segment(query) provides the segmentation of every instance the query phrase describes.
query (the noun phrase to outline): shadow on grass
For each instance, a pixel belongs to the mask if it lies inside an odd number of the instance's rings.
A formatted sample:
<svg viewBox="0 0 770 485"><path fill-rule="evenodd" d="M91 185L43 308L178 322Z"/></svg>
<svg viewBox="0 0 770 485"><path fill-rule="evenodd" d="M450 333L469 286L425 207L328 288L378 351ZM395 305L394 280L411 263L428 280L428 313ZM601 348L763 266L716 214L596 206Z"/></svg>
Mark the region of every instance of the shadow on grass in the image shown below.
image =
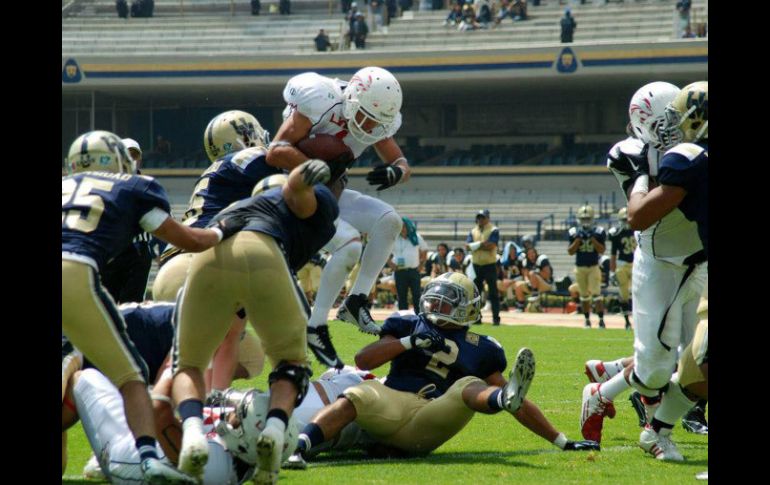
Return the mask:
<svg viewBox="0 0 770 485"><path fill-rule="evenodd" d="M511 460L512 457L544 454L554 452L550 450L530 450L528 451L508 451L502 452L496 451L460 452L436 453L425 456L408 457L374 458L363 452L349 452L326 454L312 458L309 462L311 467L316 468L365 465L390 463L395 464L407 464L412 463L422 465L455 464L477 464L481 463L531 468L543 468L526 462Z"/></svg>

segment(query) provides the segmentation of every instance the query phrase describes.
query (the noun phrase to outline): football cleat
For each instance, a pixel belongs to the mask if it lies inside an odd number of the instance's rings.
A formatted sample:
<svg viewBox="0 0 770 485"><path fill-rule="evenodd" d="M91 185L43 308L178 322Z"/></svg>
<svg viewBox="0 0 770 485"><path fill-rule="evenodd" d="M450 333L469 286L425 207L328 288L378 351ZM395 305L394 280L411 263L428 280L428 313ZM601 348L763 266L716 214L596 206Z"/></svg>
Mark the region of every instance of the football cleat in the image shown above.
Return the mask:
<svg viewBox="0 0 770 485"><path fill-rule="evenodd" d="M107 480L102 470L98 461L93 453L92 453L88 461L84 467L82 472L84 477L88 479L95 480Z"/></svg>
<svg viewBox="0 0 770 485"><path fill-rule="evenodd" d="M282 451L284 442L284 433L277 431L274 427L268 426L262 432L256 443L257 453L257 471L252 481L257 485L273 485L277 483L281 464Z"/></svg>
<svg viewBox="0 0 770 485"><path fill-rule="evenodd" d="M691 409L682 419L682 425L685 430L692 433L704 435L708 435L708 424L703 411L701 408L696 406Z"/></svg>
<svg viewBox="0 0 770 485"><path fill-rule="evenodd" d="M296 452L289 457L282 465L282 469L286 469L303 470L307 469L308 465L301 452Z"/></svg>
<svg viewBox="0 0 770 485"><path fill-rule="evenodd" d="M643 402L641 398L641 394L638 392L633 392L629 397L629 401L630 401L638 417L638 421L639 427L644 428L647 424L647 416L646 407Z"/></svg>
<svg viewBox="0 0 770 485"><path fill-rule="evenodd" d="M681 462L685 459L678 450L676 446L671 439L670 433L663 435L657 433L648 425L640 434L639 446L646 452L652 454L656 459L666 461L674 461Z"/></svg>
<svg viewBox="0 0 770 485"><path fill-rule="evenodd" d="M589 319L586 319L584 324L584 328L591 328L591 323Z"/></svg>
<svg viewBox="0 0 770 485"><path fill-rule="evenodd" d="M182 446L179 456L179 461L178 468L184 473L202 481L205 466L208 461L208 445L206 437L203 433L190 428L183 433Z"/></svg>
<svg viewBox="0 0 770 485"><path fill-rule="evenodd" d="M610 378L609 374L607 373L603 362L599 360L590 360L585 363L585 373L591 383L602 383L608 381Z"/></svg>
<svg viewBox="0 0 770 485"><path fill-rule="evenodd" d="M580 422L581 432L585 439L595 441L601 444L601 435L604 417L614 418L616 413L613 402L601 396L600 387L600 383L593 383L585 386L583 390L582 401L582 410Z"/></svg>
<svg viewBox="0 0 770 485"><path fill-rule="evenodd" d="M359 329L362 332L374 335L379 335L380 331L380 327L374 322L368 309L368 300L366 295L359 294L357 295L350 295L344 300L339 309L337 315L337 319L356 325Z"/></svg>
<svg viewBox="0 0 770 485"><path fill-rule="evenodd" d="M320 363L328 367L333 367L339 369L343 368L344 364L339 357L331 341L329 333L328 325L322 325L315 328L311 327L307 327L307 343L313 353Z"/></svg>
<svg viewBox="0 0 770 485"><path fill-rule="evenodd" d="M515 363L510 372L508 381L502 389L502 401L504 409L513 415L521 406L535 374L535 359L531 350L527 348L521 348L517 355Z"/></svg>
<svg viewBox="0 0 770 485"><path fill-rule="evenodd" d="M175 468L171 465L167 464L156 458L149 458L142 461L140 466L143 477L143 481L150 485L197 485L199 481Z"/></svg>
<svg viewBox="0 0 770 485"><path fill-rule="evenodd" d="M708 470L705 471L697 474L696 475L696 480L703 480L707 481L708 479Z"/></svg>
<svg viewBox="0 0 770 485"><path fill-rule="evenodd" d="M598 327L601 329L605 329L606 327L605 323L602 318L602 320L599 320Z"/></svg>

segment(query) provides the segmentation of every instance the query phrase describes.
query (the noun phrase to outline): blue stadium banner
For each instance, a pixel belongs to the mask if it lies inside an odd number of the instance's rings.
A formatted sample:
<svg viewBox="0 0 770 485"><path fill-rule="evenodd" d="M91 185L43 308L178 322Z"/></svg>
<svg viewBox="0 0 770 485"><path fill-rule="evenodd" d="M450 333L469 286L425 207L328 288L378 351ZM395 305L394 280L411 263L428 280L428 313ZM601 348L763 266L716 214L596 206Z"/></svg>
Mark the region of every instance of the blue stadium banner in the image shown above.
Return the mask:
<svg viewBox="0 0 770 485"><path fill-rule="evenodd" d="M556 61L556 67L558 72L563 73L572 73L576 71L578 67L578 61L577 57L572 50L568 46L561 51Z"/></svg>
<svg viewBox="0 0 770 485"><path fill-rule="evenodd" d="M62 72L62 83L77 83L81 81L83 76L80 68L77 63L74 59L70 58L65 63Z"/></svg>

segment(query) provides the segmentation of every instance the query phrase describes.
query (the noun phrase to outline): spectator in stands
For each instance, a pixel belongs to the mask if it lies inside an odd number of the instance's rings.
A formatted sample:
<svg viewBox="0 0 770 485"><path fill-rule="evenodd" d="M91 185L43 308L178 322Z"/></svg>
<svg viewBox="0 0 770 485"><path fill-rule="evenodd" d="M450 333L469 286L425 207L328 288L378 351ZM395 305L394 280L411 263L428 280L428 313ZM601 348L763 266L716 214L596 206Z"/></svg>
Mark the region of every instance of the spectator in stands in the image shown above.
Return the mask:
<svg viewBox="0 0 770 485"><path fill-rule="evenodd" d="M357 13L351 29L351 35L355 43L356 49L364 49L365 47L366 36L367 36L369 30L363 13Z"/></svg>
<svg viewBox="0 0 770 485"><path fill-rule="evenodd" d="M462 247L458 247L453 250L449 264L450 270L454 272L461 272L465 274L467 269L468 263L467 265L465 251Z"/></svg>
<svg viewBox="0 0 770 485"><path fill-rule="evenodd" d="M116 0L116 9L119 17L128 19L129 9L127 1L127 0Z"/></svg>
<svg viewBox="0 0 770 485"><path fill-rule="evenodd" d="M702 38L708 37L707 36L707 24L704 22L698 24L697 29L697 37Z"/></svg>
<svg viewBox="0 0 770 485"><path fill-rule="evenodd" d="M251 12L251 14L256 16L260 15L261 5L260 0L250 0Z"/></svg>
<svg viewBox="0 0 770 485"><path fill-rule="evenodd" d="M154 6L154 0L134 0L131 5L131 16L139 18L148 18L153 16Z"/></svg>
<svg viewBox="0 0 770 485"><path fill-rule="evenodd" d="M447 261L449 252L448 244L444 243L438 243L436 252L430 260L430 278L433 279L440 275L450 271L450 268Z"/></svg>
<svg viewBox="0 0 770 485"><path fill-rule="evenodd" d="M445 20L444 25L451 26L456 26L462 22L463 15L462 8L459 3L455 3L452 5L452 9Z"/></svg>
<svg viewBox="0 0 770 485"><path fill-rule="evenodd" d="M677 19L675 24L676 30L676 38L682 38L684 34L686 27L690 24L690 20L691 0L678 0L675 7L678 14L676 17Z"/></svg>
<svg viewBox="0 0 770 485"><path fill-rule="evenodd" d="M462 9L463 14L462 21L457 29L461 31L474 30L481 28L481 24L478 23L476 19L476 15L475 11L471 5L466 3Z"/></svg>
<svg viewBox="0 0 770 485"><path fill-rule="evenodd" d="M393 256L387 265L394 269L395 280L399 310L405 310L409 309L408 298L408 293L411 289L414 312L419 312L419 301L421 293L421 277L418 269L424 264L428 248L423 238L417 233L415 224L409 219L403 216L403 224L400 235L396 240L393 249Z"/></svg>
<svg viewBox="0 0 770 485"><path fill-rule="evenodd" d="M317 51L323 52L327 51L330 45L329 36L325 33L324 29L320 29L319 34L315 37L314 41L316 46Z"/></svg>
<svg viewBox="0 0 770 485"><path fill-rule="evenodd" d="M279 5L279 13L282 15L290 15L290 0L280 0Z"/></svg>
<svg viewBox="0 0 770 485"><path fill-rule="evenodd" d="M688 24L685 29L685 31L682 36L682 38L695 38L698 36L691 30L691 26L692 25Z"/></svg>
<svg viewBox="0 0 770 485"><path fill-rule="evenodd" d="M574 19L571 15L571 8L565 8L564 17L560 20L561 28L561 43L569 43L573 42L573 37L577 24Z"/></svg>
<svg viewBox="0 0 770 485"><path fill-rule="evenodd" d="M444 7L444 0L432 0L432 10L442 10Z"/></svg>
<svg viewBox="0 0 770 485"><path fill-rule="evenodd" d="M387 35L387 27L384 23L384 14L383 16L384 9L381 1L375 0L371 0L369 6L373 21L375 31L381 31Z"/></svg>
<svg viewBox="0 0 770 485"><path fill-rule="evenodd" d="M398 0L398 2L401 8L402 12L407 11L411 9L413 5L413 0Z"/></svg>
<svg viewBox="0 0 770 485"><path fill-rule="evenodd" d="M343 13L347 14L351 8L351 4L350 0L342 0L340 1L341 9L342 13Z"/></svg>
<svg viewBox="0 0 770 485"><path fill-rule="evenodd" d="M489 24L492 20L492 13L490 5L488 0L476 0L475 5L475 9L478 13L477 17L477 21L481 24L482 28L488 28Z"/></svg>
<svg viewBox="0 0 770 485"><path fill-rule="evenodd" d="M472 253L473 268L476 276L474 282L481 293L484 289L484 283L487 282L488 299L491 303L494 325L499 325L500 321L499 310L499 300L497 288L497 272L496 268L497 256L497 245L499 241L499 229L491 224L489 218L489 210L485 209L479 211L476 216L476 225L469 233L466 240L466 246Z"/></svg>
<svg viewBox="0 0 770 485"><path fill-rule="evenodd" d="M350 48L350 44L354 43L353 28L357 16L359 12L357 2L352 2L348 11L345 18L348 23L348 31L346 34L346 47Z"/></svg>
<svg viewBox="0 0 770 485"><path fill-rule="evenodd" d="M168 140L164 139L162 135L159 135L156 137L155 150L158 154L167 156L171 154L171 145Z"/></svg>

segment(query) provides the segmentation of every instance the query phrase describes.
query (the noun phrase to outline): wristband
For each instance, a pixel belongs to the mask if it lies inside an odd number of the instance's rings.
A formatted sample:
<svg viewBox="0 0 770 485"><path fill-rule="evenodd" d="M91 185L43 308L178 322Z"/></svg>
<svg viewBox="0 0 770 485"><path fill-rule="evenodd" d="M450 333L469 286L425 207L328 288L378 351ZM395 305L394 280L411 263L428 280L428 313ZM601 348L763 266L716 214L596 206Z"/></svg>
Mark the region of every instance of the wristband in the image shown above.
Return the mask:
<svg viewBox="0 0 770 485"><path fill-rule="evenodd" d="M563 433L559 433L559 434L552 443L559 448L563 450L565 447L568 441L566 437Z"/></svg>
<svg viewBox="0 0 770 485"><path fill-rule="evenodd" d="M632 195L637 193L646 194L649 192L649 175L640 175L636 180L632 189L631 194Z"/></svg>
<svg viewBox="0 0 770 485"><path fill-rule="evenodd" d="M406 350L408 350L412 349L411 336L405 336L407 337L402 337L399 341Z"/></svg>
<svg viewBox="0 0 770 485"><path fill-rule="evenodd" d="M221 242L223 238L223 233L221 229L217 227L212 227L211 230L216 233L218 240L217 242Z"/></svg>
<svg viewBox="0 0 770 485"><path fill-rule="evenodd" d="M151 399L155 401L159 401L167 403L173 407L173 404L171 398L167 396L160 394L151 394Z"/></svg>

